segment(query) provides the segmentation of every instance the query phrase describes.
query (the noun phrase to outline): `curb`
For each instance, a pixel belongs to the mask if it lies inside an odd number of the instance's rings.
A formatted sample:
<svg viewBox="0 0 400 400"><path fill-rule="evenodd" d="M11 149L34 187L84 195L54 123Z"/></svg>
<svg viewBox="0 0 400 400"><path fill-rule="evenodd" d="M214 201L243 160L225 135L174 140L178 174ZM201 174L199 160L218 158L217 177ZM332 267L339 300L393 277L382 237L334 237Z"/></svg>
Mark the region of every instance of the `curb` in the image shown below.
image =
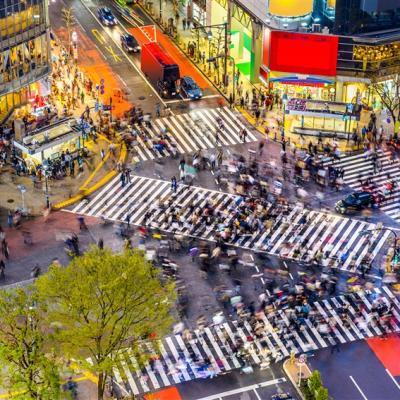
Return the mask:
<svg viewBox="0 0 400 400"><path fill-rule="evenodd" d="M113 170L107 174L94 185L86 189L80 193L66 200L60 202L52 206L52 210L59 210L68 207L81 200L85 197L93 193L99 189L107 183L113 178L117 175L117 171ZM122 143L121 148L120 156L119 158L119 162L125 162L127 154L127 150L124 143Z"/></svg>
<svg viewBox="0 0 400 400"><path fill-rule="evenodd" d="M295 382L292 376L287 370L286 365L292 360L288 359L283 363L283 369L288 378L298 394L302 400L305 400L305 398L298 385L296 381ZM305 368L308 369L308 370L311 375L311 371L307 364L305 364Z"/></svg>

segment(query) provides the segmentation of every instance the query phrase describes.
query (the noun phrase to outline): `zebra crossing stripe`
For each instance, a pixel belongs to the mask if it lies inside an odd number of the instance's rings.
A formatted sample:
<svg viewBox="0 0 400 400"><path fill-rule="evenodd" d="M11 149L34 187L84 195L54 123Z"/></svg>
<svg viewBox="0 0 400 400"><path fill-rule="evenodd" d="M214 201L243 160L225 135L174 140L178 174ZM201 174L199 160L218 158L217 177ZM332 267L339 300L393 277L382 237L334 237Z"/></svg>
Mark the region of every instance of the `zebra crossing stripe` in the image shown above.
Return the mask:
<svg viewBox="0 0 400 400"><path fill-rule="evenodd" d="M127 222L128 214L131 225L140 225L146 215L148 225L169 232L173 231L178 234L191 236L209 240L215 240L215 233L231 223L235 217L233 210L239 197L228 193L180 184L176 193L171 192L170 182L132 175L131 181L122 187L119 177L114 178L112 182L104 187L90 200L82 201L71 210L75 213L105 218L115 221ZM229 244L243 248L254 248L272 254L278 254L289 259L298 259L294 252L300 250L300 257L310 257L319 249L328 253L330 258L338 265L340 256L348 252L348 257L338 266L346 271L360 263L369 251L372 259L376 257L389 238L389 231L376 231L376 225L359 220L301 208L295 206L288 209L288 214L280 213L269 229L258 229L250 234L232 238ZM213 205L214 209L221 214L223 221L221 225L211 224L204 224L201 218L195 223L192 219L194 211L203 209L207 202ZM172 223L170 209L180 209L179 221ZM372 230L373 234L368 237L360 233L365 230Z"/></svg>
<svg viewBox="0 0 400 400"><path fill-rule="evenodd" d="M222 108L221 110L209 109L200 109L190 113L182 114L159 118L152 121L150 127L146 125L142 125L150 140L156 140L159 134L163 129L168 128L168 135L176 146L180 153L185 153L213 148L219 145L225 145L229 146L241 143L240 132L242 129L246 129L247 135L247 142L258 140L257 136L244 126L240 119L240 117L227 108ZM166 148L160 152L154 149L150 143L145 142L138 134L136 138L136 143L133 147L137 153L134 160L150 160L171 155L171 152ZM218 134L220 143L216 143L215 137L215 133L218 127L217 119L222 119L224 127ZM136 124L134 129L139 129Z"/></svg>
<svg viewBox="0 0 400 400"><path fill-rule="evenodd" d="M160 353L154 368L150 368L148 363L144 366L145 376L141 372L130 348L121 352L120 361L116 362L113 370L116 381L122 386L129 388L131 393L136 394L144 393L183 381L187 381L204 376L190 361L189 345L200 362L205 362L201 352L211 361L215 373L226 372L240 367L240 363L232 351L236 343L235 335L241 338L254 362L260 366L265 362L264 358L265 352L247 320L243 320L242 324L225 322L220 325L193 331L197 338L184 342L180 335L168 336L160 341ZM385 303L391 306L393 314L396 319L383 328L374 321L371 302L364 293L358 292L314 302L314 306L325 323L332 327L332 332L325 338L331 346L338 342L345 343L382 334L384 329L386 333L399 331L400 315L400 302L388 287L384 286L380 289L375 288L371 295L375 299L382 298ZM327 347L327 343L321 336L317 329L307 317L303 329L283 335L271 328L269 320L266 316L263 320L266 330L261 339L267 344L269 352L274 355L278 351L288 358L290 350L298 353L307 351L311 348L315 350L319 348ZM277 326L290 327L289 319L284 310L279 310ZM338 310L347 305L348 314L347 325L342 320ZM354 309L354 305L361 302L362 318ZM148 343L146 352L155 358L155 351ZM167 376L162 365L162 359L169 371ZM179 355L183 353L185 360ZM120 370L124 372L121 377ZM255 339L250 340L249 336ZM173 377L172 381L169 376Z"/></svg>
<svg viewBox="0 0 400 400"><path fill-rule="evenodd" d="M397 185L400 185L400 161L393 162L389 161L390 151L386 151L378 150L378 158L380 165L376 173L374 173L374 168L372 160L364 154L359 154L351 156L343 156L337 161L329 161L323 165L330 165L334 167L342 167L345 172L343 180L347 184L354 190L362 190L362 183L359 181L368 177L375 186L383 192L383 186L388 179L389 174L390 178L396 181ZM393 219L400 221L400 192L398 189L391 194L386 195L384 200L380 206L380 209Z"/></svg>

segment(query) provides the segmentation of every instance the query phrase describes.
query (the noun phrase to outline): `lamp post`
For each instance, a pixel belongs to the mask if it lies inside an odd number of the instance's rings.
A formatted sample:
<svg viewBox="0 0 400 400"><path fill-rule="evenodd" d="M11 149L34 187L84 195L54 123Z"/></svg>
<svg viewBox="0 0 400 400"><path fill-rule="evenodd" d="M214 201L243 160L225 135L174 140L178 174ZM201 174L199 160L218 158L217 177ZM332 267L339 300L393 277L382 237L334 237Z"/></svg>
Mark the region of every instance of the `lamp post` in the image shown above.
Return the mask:
<svg viewBox="0 0 400 400"><path fill-rule="evenodd" d="M46 208L49 209L50 207L49 194L48 177L48 168L47 164L43 164L43 168L45 181L45 192L44 190L45 196Z"/></svg>

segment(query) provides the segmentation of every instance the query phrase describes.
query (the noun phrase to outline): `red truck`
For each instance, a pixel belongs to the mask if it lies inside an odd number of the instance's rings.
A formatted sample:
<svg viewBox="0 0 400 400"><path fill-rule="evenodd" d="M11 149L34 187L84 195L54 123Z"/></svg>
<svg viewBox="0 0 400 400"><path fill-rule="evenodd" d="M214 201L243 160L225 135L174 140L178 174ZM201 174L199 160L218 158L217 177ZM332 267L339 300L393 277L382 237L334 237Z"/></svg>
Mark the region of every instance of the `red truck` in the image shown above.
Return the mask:
<svg viewBox="0 0 400 400"><path fill-rule="evenodd" d="M171 97L178 94L176 86L177 81L180 79L180 74L179 67L164 49L156 42L143 44L141 51L141 70L156 88L162 97Z"/></svg>

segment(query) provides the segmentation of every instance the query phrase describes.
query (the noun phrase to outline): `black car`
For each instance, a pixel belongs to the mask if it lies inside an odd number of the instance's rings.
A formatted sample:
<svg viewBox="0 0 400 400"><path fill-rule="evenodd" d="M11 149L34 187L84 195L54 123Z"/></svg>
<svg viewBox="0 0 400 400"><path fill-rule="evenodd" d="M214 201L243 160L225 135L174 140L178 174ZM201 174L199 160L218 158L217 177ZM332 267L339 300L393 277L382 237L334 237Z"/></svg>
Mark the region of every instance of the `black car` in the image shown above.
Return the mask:
<svg viewBox="0 0 400 400"><path fill-rule="evenodd" d="M137 41L133 35L126 33L127 34L122 34L120 38L121 40L121 44L124 50L126 50L128 52L139 52L141 48L140 47Z"/></svg>
<svg viewBox="0 0 400 400"><path fill-rule="evenodd" d="M111 10L107 7L101 7L97 9L98 16L102 24L108 26L113 26L117 24L117 21Z"/></svg>
<svg viewBox="0 0 400 400"><path fill-rule="evenodd" d="M372 193L365 191L359 191L351 194L346 197L342 200L338 201L335 206L335 209L338 213L343 214L354 211L359 211L365 208L370 207L375 205L376 201Z"/></svg>
<svg viewBox="0 0 400 400"><path fill-rule="evenodd" d="M180 89L183 95L190 99L199 99L203 96L202 92L197 84L192 78L188 76L185 76L181 78L181 85Z"/></svg>

